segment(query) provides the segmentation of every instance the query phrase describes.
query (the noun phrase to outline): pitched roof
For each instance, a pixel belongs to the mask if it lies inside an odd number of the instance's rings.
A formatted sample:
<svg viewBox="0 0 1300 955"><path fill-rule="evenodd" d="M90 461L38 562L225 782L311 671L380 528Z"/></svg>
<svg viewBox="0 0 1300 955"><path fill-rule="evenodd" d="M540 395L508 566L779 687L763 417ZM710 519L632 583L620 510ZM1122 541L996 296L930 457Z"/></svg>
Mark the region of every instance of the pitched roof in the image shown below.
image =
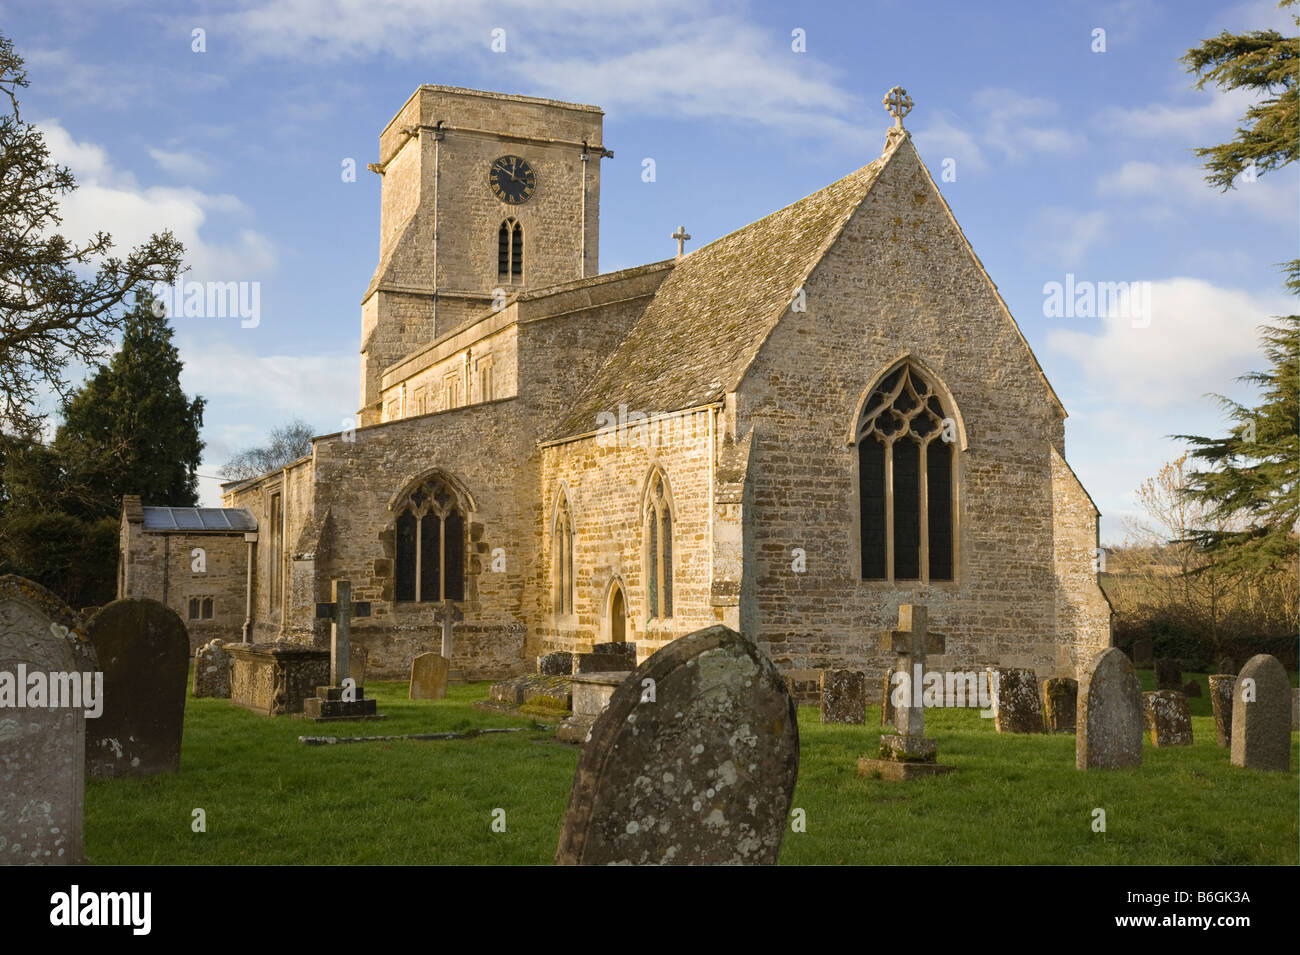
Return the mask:
<svg viewBox="0 0 1300 955"><path fill-rule="evenodd" d="M257 521L247 509L145 506L143 510L143 529L157 531L227 532L232 533L257 531Z"/></svg>
<svg viewBox="0 0 1300 955"><path fill-rule="evenodd" d="M735 387L795 295L867 193L892 152L815 193L680 258L641 317L595 375L551 439L596 431L600 412L617 412L621 403L631 411L653 414L695 407L719 400Z"/></svg>

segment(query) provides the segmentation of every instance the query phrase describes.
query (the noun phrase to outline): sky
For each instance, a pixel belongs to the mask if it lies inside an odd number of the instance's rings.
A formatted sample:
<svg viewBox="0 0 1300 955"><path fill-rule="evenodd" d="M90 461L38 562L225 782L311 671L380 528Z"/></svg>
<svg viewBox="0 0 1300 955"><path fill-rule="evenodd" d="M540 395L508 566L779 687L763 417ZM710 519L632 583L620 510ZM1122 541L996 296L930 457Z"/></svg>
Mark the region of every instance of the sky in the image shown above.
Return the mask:
<svg viewBox="0 0 1300 955"><path fill-rule="evenodd" d="M378 160L378 134L420 83L453 85L599 105L612 158L602 162L600 265L607 272L672 256L672 230L685 223L695 248L789 204L877 158L890 122L880 100L895 84L906 88L915 105L906 122L919 151L1066 408L1066 456L1102 512L1102 543L1120 543L1127 519L1140 516L1134 490L1184 449L1171 434L1220 434L1227 425L1210 392L1250 401L1256 392L1234 379L1263 366L1256 327L1295 308L1276 264L1297 255L1300 187L1296 164L1221 192L1206 184L1194 148L1228 140L1252 97L1197 89L1178 57L1220 30L1294 29L1273 2L931 2L752 3L741 0L520 0L479 3L445 0L243 0L197 4L94 0L0 1L0 28L25 59L31 85L19 97L23 118L39 125L55 159L73 169L79 188L63 201L63 233L73 239L108 230L121 251L168 227L186 244L187 280L258 283L259 319L174 317L186 392L205 397L202 504L219 505L217 468L295 416L322 433L337 432L359 403L360 299L378 261L380 181L365 165ZM1145 282L1149 309L1053 310L1047 288L1082 283ZM655 159L655 182L642 181L644 158Z"/></svg>

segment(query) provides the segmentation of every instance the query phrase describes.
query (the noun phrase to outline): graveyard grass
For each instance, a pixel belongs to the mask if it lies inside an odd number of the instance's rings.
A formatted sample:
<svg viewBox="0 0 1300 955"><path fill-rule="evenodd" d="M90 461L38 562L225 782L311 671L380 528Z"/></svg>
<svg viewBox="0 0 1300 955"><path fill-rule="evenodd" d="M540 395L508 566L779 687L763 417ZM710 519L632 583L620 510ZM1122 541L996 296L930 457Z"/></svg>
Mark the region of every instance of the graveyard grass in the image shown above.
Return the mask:
<svg viewBox="0 0 1300 955"><path fill-rule="evenodd" d="M86 782L85 846L92 864L550 864L556 848L579 750L553 741L553 732L524 719L474 710L471 702L486 698L488 684L452 685L445 701L408 701L405 682L367 685L387 720L318 724L292 717L265 718L216 699L187 699L180 775ZM781 864L1296 864L1299 839L1296 734L1292 734L1292 773L1267 773L1230 767L1228 751L1215 744L1207 680L1197 674L1204 696L1189 700L1196 740L1191 748L1155 749L1145 738L1142 769L1080 772L1074 768L1074 736L999 736L977 710L926 710L926 733L938 740L940 760L958 771L937 778L897 784L857 776L856 759L875 752L879 708L868 707L868 726L822 725L816 707L800 707L800 774L793 805L806 811L806 832L786 832ZM524 731L449 741L403 741L310 747L297 742L300 735L368 735L440 732L504 726L525 726ZM191 831L194 809L205 809L207 832ZM1106 832L1093 831L1094 809L1105 809ZM496 809L504 810L505 831L492 831ZM1139 670L1144 689L1153 689L1153 673Z"/></svg>

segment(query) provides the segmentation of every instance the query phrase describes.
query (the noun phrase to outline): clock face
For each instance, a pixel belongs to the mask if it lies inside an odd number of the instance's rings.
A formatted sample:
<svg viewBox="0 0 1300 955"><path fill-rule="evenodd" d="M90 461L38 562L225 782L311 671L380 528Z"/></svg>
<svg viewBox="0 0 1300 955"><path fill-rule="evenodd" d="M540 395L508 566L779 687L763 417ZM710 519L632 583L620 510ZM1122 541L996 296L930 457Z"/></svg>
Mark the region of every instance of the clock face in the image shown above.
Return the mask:
<svg viewBox="0 0 1300 955"><path fill-rule="evenodd" d="M492 191L499 200L511 204L520 204L527 201L534 193L536 186L536 174L528 162L518 156L506 155L494 160L489 173L489 184Z"/></svg>

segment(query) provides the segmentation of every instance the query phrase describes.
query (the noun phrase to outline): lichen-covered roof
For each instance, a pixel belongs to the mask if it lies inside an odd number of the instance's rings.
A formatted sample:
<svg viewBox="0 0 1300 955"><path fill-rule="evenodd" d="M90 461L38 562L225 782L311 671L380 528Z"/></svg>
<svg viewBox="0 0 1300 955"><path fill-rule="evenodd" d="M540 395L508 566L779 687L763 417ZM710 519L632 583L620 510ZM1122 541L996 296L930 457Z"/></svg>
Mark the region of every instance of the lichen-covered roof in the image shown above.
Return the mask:
<svg viewBox="0 0 1300 955"><path fill-rule="evenodd" d="M890 153L817 192L682 257L632 329L599 370L551 439L596 431L601 412L617 412L621 403L631 411L653 414L685 409L715 402L734 389L793 298L864 198Z"/></svg>

